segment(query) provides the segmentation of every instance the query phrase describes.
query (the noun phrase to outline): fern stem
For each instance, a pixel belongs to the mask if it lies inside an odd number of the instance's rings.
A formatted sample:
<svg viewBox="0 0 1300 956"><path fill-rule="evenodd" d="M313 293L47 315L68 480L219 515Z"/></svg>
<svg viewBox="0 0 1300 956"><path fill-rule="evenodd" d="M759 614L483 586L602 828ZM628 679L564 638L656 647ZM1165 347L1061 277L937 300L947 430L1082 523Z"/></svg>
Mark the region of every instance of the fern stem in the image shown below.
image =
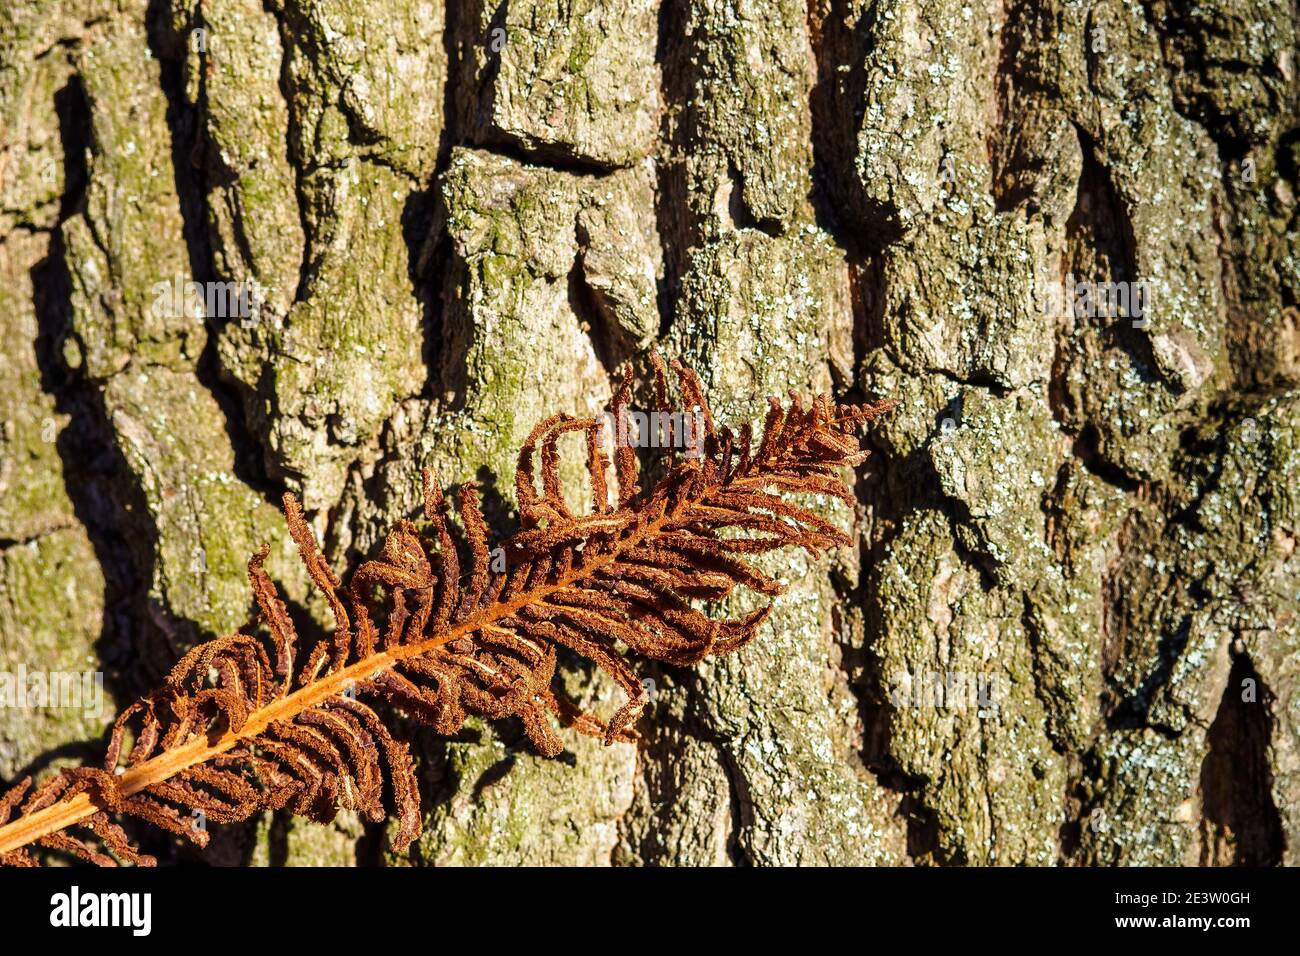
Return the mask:
<svg viewBox="0 0 1300 956"><path fill-rule="evenodd" d="M696 502L683 502L673 514L664 510L638 532L622 540L608 554L597 557L559 581L530 590L511 601L493 604L439 635L421 641L378 652L323 677L251 713L238 733L227 732L212 742L200 736L124 771L117 779L117 789L122 797L134 795L187 769L203 763L239 745L254 740L276 721L288 720L345 690L352 682L365 681L385 671L404 659L421 656L515 613L529 605L590 575L597 569L618 559L624 551L659 531L664 523L695 506ZM0 856L90 818L102 809L87 792L82 792L0 826ZM730 486L749 485L758 475L734 478ZM700 500L721 489L721 484L702 489Z"/></svg>

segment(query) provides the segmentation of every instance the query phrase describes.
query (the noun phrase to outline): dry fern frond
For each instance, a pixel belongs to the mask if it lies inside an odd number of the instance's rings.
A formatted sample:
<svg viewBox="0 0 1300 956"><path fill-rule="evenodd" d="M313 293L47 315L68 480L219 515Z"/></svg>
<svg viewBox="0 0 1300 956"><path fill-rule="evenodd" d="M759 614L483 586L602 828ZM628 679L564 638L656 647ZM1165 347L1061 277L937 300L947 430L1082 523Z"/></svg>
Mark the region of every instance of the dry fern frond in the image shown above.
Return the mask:
<svg viewBox="0 0 1300 956"><path fill-rule="evenodd" d="M424 472L424 512L433 536L427 542L409 520L392 529L378 557L357 567L345 588L327 565L294 497L283 498L288 530L336 619L333 635L300 654L295 629L264 568L265 546L250 560L249 579L270 640L239 633L200 645L185 655L159 689L128 707L116 720L102 767L65 770L33 789L25 779L0 799L0 864L35 865L34 845L99 864L154 862L137 851L110 815L133 816L204 846L207 830L193 825L196 814L217 823L242 821L260 810L285 808L322 822L349 806L371 822L386 818L384 790L397 822L391 843L400 851L420 833L419 798L411 755L365 700L382 701L443 734L455 733L470 713L494 719L517 715L538 752L553 757L563 748L549 718L610 743L635 739L631 727L648 699L627 655L683 666L737 649L753 638L771 606L735 620L710 618L691 602L724 599L739 583L766 596L780 594L780 584L748 563L749 556L791 546L818 553L849 542L835 526L782 493L809 492L853 500L840 471L864 461L855 430L896 404L836 405L823 394L806 410L793 392L788 408L773 398L757 449L748 425L737 433L716 427L695 371L673 362L685 409L702 427L674 436L687 454L670 453L668 472L650 491L640 492L637 456L624 442L614 452L618 505L610 503L600 419L557 414L537 424L520 452L516 479L521 528L503 544L507 571L494 571L476 486L467 484L456 497L470 565L463 570L440 487ZM553 688L558 646L589 659L613 677L629 697L606 724L580 711ZM576 516L561 495L558 441L579 432L586 442L592 513ZM628 422L633 378L627 370L611 404L615 423ZM654 356L655 392L660 411L670 411L665 367Z"/></svg>

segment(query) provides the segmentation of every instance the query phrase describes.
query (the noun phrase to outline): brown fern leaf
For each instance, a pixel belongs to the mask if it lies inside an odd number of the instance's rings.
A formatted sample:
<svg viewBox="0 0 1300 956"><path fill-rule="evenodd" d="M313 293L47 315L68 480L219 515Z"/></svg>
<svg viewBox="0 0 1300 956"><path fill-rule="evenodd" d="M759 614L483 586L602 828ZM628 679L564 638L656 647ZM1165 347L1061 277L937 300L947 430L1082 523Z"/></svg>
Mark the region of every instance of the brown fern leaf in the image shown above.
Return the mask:
<svg viewBox="0 0 1300 956"><path fill-rule="evenodd" d="M266 546L250 559L249 575L267 637L239 633L200 645L185 655L158 690L127 708L115 723L102 767L65 770L35 788L25 779L0 799L0 864L35 865L33 845L99 864L154 862L136 851L110 815L132 816L204 846L208 834L199 821L238 822L263 809L282 809L327 822L344 806L375 822L395 813L394 848L403 850L420 832L419 795L411 756L371 705L380 701L443 734L453 734L471 713L494 719L517 716L538 752L553 757L564 748L551 720L611 743L636 739L631 727L648 700L629 656L683 666L740 648L753 638L771 606L737 619L713 619L696 604L724 599L739 584L765 595L779 595L781 585L749 562L751 556L791 546L816 554L849 541L836 527L786 494L806 492L854 500L840 475L865 460L854 431L896 404L836 405L823 394L807 410L793 392L788 408L773 398L757 450L748 425L738 433L716 427L696 372L672 362L683 405L671 408L664 364L652 356L655 398L672 447L666 474L651 490L640 492L638 457L628 441L615 442L616 503L610 500L603 419L556 415L538 423L520 451L516 479L521 529L501 545L506 569L495 568L476 485L463 485L455 499L469 562L465 570L449 523L446 499L430 473L424 472L424 511L431 539L405 520L390 532L378 557L360 565L344 587L325 561L295 498L283 498L288 529L313 580L333 609L335 632L302 655L296 631L264 567ZM628 697L607 723L581 712L554 689L557 650L566 647L608 672ZM585 441L591 496L590 514L575 515L561 494L559 441L572 433ZM628 370L611 402L613 423L621 436L639 425L629 413L633 381Z"/></svg>

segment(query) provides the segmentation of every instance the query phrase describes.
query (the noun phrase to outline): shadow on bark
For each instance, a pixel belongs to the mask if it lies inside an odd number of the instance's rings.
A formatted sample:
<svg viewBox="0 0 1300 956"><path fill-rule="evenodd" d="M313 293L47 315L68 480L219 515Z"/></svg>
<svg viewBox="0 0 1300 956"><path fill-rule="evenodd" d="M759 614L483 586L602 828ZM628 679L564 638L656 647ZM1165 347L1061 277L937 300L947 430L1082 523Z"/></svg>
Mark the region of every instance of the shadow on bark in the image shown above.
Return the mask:
<svg viewBox="0 0 1300 956"><path fill-rule="evenodd" d="M1281 864L1285 842L1279 813L1273 801L1269 754L1274 723L1269 713L1276 699L1245 654L1234 655L1231 673L1219 708L1208 734L1208 752L1201 766L1200 781L1203 805L1201 865L1273 866Z"/></svg>

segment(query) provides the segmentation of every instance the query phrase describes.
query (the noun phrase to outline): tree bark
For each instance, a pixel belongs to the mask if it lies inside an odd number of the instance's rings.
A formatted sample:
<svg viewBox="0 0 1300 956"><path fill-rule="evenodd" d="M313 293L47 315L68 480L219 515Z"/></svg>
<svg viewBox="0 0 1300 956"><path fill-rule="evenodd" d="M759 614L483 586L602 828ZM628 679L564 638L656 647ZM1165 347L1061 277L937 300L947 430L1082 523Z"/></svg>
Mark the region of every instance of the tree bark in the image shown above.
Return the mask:
<svg viewBox="0 0 1300 956"><path fill-rule="evenodd" d="M903 402L868 438L876 453L859 481L860 507L832 512L859 547L819 562L782 554L767 566L791 585L761 637L738 654L689 669L646 669L654 695L637 748L574 737L561 760L532 756L515 726L478 724L450 741L413 731L426 798L426 834L401 860L387 851L381 828L270 817L220 833L203 858L245 864L1294 864L1300 861L1300 114L1295 3L1021 0L973 5L957 0L502 0L23 0L0 14L0 673L103 671L103 707L0 707L0 779L95 755L115 709L154 684L189 645L250 623L245 562L263 540L296 619L326 621L277 514L280 492L300 494L337 570L355 566L417 502L420 468L433 466L445 484L483 481L495 528L511 528L514 452L539 417L602 410L618 363L657 348L699 368L721 420L757 420L768 396L793 389ZM575 697L608 715L622 700L613 684L574 664L562 678ZM1144 291L1142 316L1075 301L1077 283ZM261 297L248 315L220 307L221 293L250 287Z"/></svg>

